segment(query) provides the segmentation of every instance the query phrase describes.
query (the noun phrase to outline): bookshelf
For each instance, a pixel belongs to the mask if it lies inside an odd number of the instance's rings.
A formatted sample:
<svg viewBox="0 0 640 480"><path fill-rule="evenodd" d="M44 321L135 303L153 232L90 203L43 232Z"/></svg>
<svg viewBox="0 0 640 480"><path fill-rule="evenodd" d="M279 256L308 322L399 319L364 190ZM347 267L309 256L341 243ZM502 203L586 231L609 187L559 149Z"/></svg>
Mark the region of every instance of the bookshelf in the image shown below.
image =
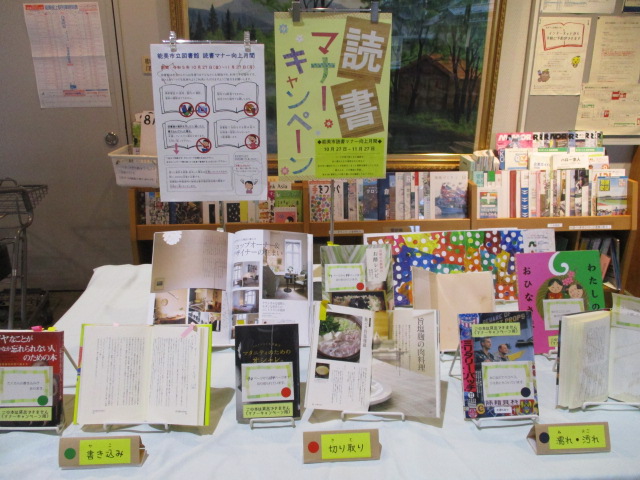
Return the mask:
<svg viewBox="0 0 640 480"><path fill-rule="evenodd" d="M511 228L526 229L552 228L557 232L566 232L570 239L568 248L576 249L584 232L611 232L620 237L623 245L621 263L623 288L631 287L630 293L640 295L639 291L632 290L640 283L636 275L630 275L634 248L637 250L638 182L630 179L628 194L629 215L618 216L516 218L478 219L477 186L471 181L469 185L468 198L469 218L440 220L337 221L333 223L335 243L361 242L364 233L383 233L406 232L416 226L421 232ZM222 224L181 224L141 225L137 223L138 201L138 192L145 189L130 188L129 193L130 235L134 264L147 263L151 261L153 233L171 230L206 229L218 229ZM226 231L232 232L248 229L267 229L299 232L312 234L317 244L325 244L330 236L330 222L309 222L309 189L307 181L292 185L292 189L303 189L303 221L291 223L228 223L224 226ZM430 159L424 154L389 161L388 172L415 171L456 170L458 165L458 155L438 156Z"/></svg>

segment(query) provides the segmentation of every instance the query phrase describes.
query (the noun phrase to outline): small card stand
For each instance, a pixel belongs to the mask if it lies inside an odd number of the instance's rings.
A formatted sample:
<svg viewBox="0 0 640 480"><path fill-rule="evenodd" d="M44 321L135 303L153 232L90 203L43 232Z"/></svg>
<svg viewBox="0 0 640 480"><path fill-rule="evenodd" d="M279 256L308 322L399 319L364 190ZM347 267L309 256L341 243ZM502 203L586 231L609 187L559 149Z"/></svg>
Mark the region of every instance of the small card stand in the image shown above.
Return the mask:
<svg viewBox="0 0 640 480"><path fill-rule="evenodd" d="M518 416L492 417L488 418L470 419L478 429L485 428L490 428L512 426L520 426L520 422L526 423L530 422L534 424L538 423L539 415L521 415Z"/></svg>
<svg viewBox="0 0 640 480"><path fill-rule="evenodd" d="M273 425L274 428L278 428L287 427L295 428L295 419L291 417L276 417L274 418L258 418L250 419L249 423L251 428L251 429L258 428L268 428L271 426L268 424L280 424L278 425Z"/></svg>
<svg viewBox="0 0 640 480"><path fill-rule="evenodd" d="M102 427L104 432L108 433L111 432L112 428L117 427L128 426L131 424L103 424ZM162 427L160 430L161 432L168 433L170 432L170 424L153 424L146 423L140 425L158 425Z"/></svg>
<svg viewBox="0 0 640 480"><path fill-rule="evenodd" d="M405 414L401 412L377 412L365 411L367 412L359 411L341 411L341 419L344 423L350 416L356 416L373 415L379 417L398 417L401 421L405 421ZM373 421L380 421L379 419L377 420L370 420Z"/></svg>
<svg viewBox="0 0 640 480"><path fill-rule="evenodd" d="M581 408L583 411L590 407L595 406L604 406L617 408L622 407L627 407L636 408L640 409L640 403L634 402L604 401L606 402L584 402Z"/></svg>
<svg viewBox="0 0 640 480"><path fill-rule="evenodd" d="M50 431L55 432L58 436L63 432L65 423L64 420L64 415L59 425L53 426L4 426L0 427L0 431Z"/></svg>

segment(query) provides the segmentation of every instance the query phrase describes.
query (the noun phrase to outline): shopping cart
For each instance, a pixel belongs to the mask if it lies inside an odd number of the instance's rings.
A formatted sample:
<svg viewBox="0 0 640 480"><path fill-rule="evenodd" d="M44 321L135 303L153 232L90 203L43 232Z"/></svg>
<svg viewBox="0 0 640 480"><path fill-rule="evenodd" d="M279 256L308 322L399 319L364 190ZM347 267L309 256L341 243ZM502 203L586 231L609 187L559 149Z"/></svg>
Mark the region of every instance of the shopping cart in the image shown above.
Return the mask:
<svg viewBox="0 0 640 480"><path fill-rule="evenodd" d="M0 247L10 255L10 269L0 280L10 278L10 286L7 325L9 329L13 328L16 294L18 287L20 288L20 319L23 326L27 324L26 312L27 308L27 228L33 223L33 211L35 207L47 194L48 189L47 185L20 185L14 180L10 178L2 178L0 182Z"/></svg>

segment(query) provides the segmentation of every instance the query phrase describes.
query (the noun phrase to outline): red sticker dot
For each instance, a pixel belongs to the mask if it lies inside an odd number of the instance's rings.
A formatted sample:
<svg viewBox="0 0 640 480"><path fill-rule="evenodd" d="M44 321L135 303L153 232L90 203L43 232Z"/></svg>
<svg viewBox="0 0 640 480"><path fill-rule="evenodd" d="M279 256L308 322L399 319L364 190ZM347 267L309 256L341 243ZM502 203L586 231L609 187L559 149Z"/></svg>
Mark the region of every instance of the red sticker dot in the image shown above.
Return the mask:
<svg viewBox="0 0 640 480"><path fill-rule="evenodd" d="M313 441L308 444L308 449L310 453L315 453L319 451L319 445L317 442Z"/></svg>
<svg viewBox="0 0 640 480"><path fill-rule="evenodd" d="M287 387L284 387L281 391L281 395L285 398L287 398L291 396L291 389Z"/></svg>
<svg viewBox="0 0 640 480"><path fill-rule="evenodd" d="M361 282L356 285L357 290L364 290L364 284Z"/></svg>

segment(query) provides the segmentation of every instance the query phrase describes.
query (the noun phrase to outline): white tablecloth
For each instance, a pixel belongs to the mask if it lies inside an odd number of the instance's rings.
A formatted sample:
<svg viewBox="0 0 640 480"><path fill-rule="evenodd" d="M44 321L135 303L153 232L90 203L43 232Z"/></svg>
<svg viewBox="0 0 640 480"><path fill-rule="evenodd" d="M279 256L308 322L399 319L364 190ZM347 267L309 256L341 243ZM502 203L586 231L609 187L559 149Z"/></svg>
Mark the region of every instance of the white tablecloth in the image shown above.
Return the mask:
<svg viewBox="0 0 640 480"><path fill-rule="evenodd" d="M593 410L569 412L555 408L555 384L552 362L543 357L536 357L540 406L540 423L591 422L609 421L612 449L611 453L537 456L525 439L532 424L479 429L472 423L463 420L460 380L448 376L450 362L442 362L441 369L446 398L443 422L427 424L384 419L370 415L342 422L337 415L305 411L295 428L251 428L235 421L233 352L230 348L213 352L212 363L212 426L200 430L175 427L166 432L149 425L114 430L107 435L140 434L150 456L142 467L119 467L88 470L61 470L58 466L59 437L53 433L27 432L0 432L0 477L21 479L90 478L163 478L320 479L415 479L419 478L476 479L608 479L619 478L640 479L640 411L598 408ZM85 292L56 326L65 331L65 344L73 356L77 359L81 323L144 323L148 305L150 265L134 266L103 266L96 270ZM381 460L306 465L302 463L302 433L309 430L348 429L379 428L382 451ZM70 409L73 396L74 370L68 361L65 370L66 399ZM85 431L77 425L71 425L63 431L62 436L91 436L105 433ZM307 348L301 350L302 380L306 379Z"/></svg>

